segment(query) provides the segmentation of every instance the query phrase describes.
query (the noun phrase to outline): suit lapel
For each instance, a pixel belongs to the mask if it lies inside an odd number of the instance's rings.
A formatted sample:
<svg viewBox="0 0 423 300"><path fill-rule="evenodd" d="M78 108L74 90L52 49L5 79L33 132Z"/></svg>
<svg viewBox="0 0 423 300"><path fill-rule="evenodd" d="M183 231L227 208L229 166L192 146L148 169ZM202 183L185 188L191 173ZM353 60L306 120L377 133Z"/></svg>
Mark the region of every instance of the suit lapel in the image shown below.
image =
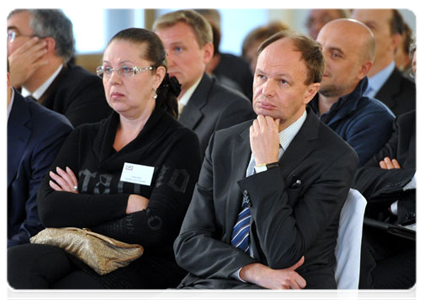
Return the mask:
<svg viewBox="0 0 423 300"><path fill-rule="evenodd" d="M9 117L8 124L7 146L8 152L7 154L8 158L8 165L7 172L8 176L7 181L9 186L13 179L16 175L19 164L21 160L27 144L30 138L32 131L30 127L30 113L28 108L23 97L15 92L15 97L13 101L13 106Z"/></svg>
<svg viewBox="0 0 423 300"><path fill-rule="evenodd" d="M287 177L314 149L314 141L318 139L318 132L319 122L320 122L310 108L307 108L307 117L303 125L297 134L292 141L288 148L282 156L280 160L280 166L284 178L287 179ZM291 182L286 181L287 185ZM292 174L293 177L297 174Z"/></svg>
<svg viewBox="0 0 423 300"><path fill-rule="evenodd" d="M180 116L179 121L186 126L192 130L195 130L199 122L203 117L202 108L206 105L208 101L209 93L213 85L213 80L205 73L199 84L189 100L189 101L185 108Z"/></svg>
<svg viewBox="0 0 423 300"><path fill-rule="evenodd" d="M375 96L374 98L379 99L384 103L391 109L396 105L394 98L400 91L400 86L402 78L402 76L400 72L395 68L387 80Z"/></svg>
<svg viewBox="0 0 423 300"><path fill-rule="evenodd" d="M68 72L68 69L66 65L64 65L59 73L47 89L38 100L37 102L47 107L52 108L51 100L49 101L45 101L53 98L49 97L54 93L57 87L66 73Z"/></svg>
<svg viewBox="0 0 423 300"><path fill-rule="evenodd" d="M241 180L246 177L246 172L250 159L251 155L251 151L249 137L249 130L250 126L246 126L248 127L242 131L240 135L238 135L234 141L234 150L230 152L233 156L229 159L234 160L228 165L232 166L232 175L230 179L231 182L237 182ZM243 193L240 189L238 184L232 184L230 190L228 194L228 198L225 215L227 216L225 219L226 223L225 227L226 237L226 241L230 243L232 231L232 229L236 221L241 208Z"/></svg>

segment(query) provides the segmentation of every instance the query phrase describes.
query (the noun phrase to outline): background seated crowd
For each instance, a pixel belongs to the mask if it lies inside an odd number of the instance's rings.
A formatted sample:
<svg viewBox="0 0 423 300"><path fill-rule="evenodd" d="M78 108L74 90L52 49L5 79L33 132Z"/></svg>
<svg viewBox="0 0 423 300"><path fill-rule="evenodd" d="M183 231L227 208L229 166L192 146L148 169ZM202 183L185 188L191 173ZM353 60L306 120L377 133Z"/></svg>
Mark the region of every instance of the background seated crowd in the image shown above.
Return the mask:
<svg viewBox="0 0 423 300"><path fill-rule="evenodd" d="M335 289L336 248L341 212L350 190L355 188L366 200L361 247L358 289L410 289L416 284L416 84L416 45L412 31L396 9L310 10L306 20L308 35L295 32L282 20L255 28L243 39L241 56L220 52L220 17L217 10L178 10L156 17L151 29L129 28L116 32L107 45L95 74L75 64L75 43L71 20L59 9L17 9L9 14L7 22L8 153L7 188L7 234L8 284L15 289L263 289ZM128 265L105 275L98 275L86 264L60 247L30 243L31 238L47 227L61 228L70 226L89 229L124 242L143 245L145 254ZM123 175L128 164L140 170L152 169L147 181L127 181Z"/></svg>

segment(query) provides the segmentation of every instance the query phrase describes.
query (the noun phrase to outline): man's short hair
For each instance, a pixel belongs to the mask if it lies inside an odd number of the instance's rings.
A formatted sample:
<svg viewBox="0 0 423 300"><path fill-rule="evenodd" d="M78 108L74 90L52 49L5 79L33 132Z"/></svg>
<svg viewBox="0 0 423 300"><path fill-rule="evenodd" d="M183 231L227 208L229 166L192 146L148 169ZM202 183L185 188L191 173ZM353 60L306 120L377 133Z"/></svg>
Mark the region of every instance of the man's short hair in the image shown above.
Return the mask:
<svg viewBox="0 0 423 300"><path fill-rule="evenodd" d="M410 53L411 46L414 42L414 38L415 38L412 30L408 24L404 22L404 27L403 38L401 47L403 48L404 53Z"/></svg>
<svg viewBox="0 0 423 300"><path fill-rule="evenodd" d="M58 55L63 58L66 63L73 57L75 44L73 32L73 24L65 14L61 10L55 9L19 9L11 12L8 17L9 18L14 14L21 12L26 11L31 15L30 24L29 24L32 29L35 36L42 38L50 37L54 39L56 43L56 50Z"/></svg>
<svg viewBox="0 0 423 300"><path fill-rule="evenodd" d="M404 20L402 16L398 10L397 9L393 9L392 12L392 16L390 20L390 30L392 35L397 33L401 35L402 35L405 29Z"/></svg>
<svg viewBox="0 0 423 300"><path fill-rule="evenodd" d="M420 48L420 34L416 34L416 36L414 37L412 42L410 46L410 58L413 59L414 53L415 52Z"/></svg>
<svg viewBox="0 0 423 300"><path fill-rule="evenodd" d="M6 58L4 62L4 68L5 68L7 73L10 73L9 60L8 61L7 56L5 53L4 57Z"/></svg>
<svg viewBox="0 0 423 300"><path fill-rule="evenodd" d="M266 40L259 46L258 53L259 55L266 47L275 42L282 39L288 39L292 40L294 45L295 49L301 53L301 60L303 60L306 66L307 70L307 77L304 84L308 85L314 83L321 83L325 69L325 59L319 44L311 38L305 35L300 34L290 30L286 30L275 34Z"/></svg>
<svg viewBox="0 0 423 300"><path fill-rule="evenodd" d="M168 13L156 19L153 25L153 31L160 29L168 28L173 26L178 23L182 22L186 24L191 27L194 32L197 41L201 49L206 43L213 43L213 35L211 26L209 22L200 14L192 10L179 10L177 11Z"/></svg>

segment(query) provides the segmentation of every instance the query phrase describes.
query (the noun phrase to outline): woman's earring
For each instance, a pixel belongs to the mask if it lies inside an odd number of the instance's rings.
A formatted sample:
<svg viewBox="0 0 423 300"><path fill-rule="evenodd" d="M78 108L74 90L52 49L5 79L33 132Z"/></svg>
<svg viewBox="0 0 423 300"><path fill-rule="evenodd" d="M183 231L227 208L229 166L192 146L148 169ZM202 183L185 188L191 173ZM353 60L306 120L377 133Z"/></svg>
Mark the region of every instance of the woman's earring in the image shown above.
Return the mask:
<svg viewBox="0 0 423 300"><path fill-rule="evenodd" d="M157 99L158 94L157 96L157 91L155 88L154 93L154 94L153 98L156 99Z"/></svg>

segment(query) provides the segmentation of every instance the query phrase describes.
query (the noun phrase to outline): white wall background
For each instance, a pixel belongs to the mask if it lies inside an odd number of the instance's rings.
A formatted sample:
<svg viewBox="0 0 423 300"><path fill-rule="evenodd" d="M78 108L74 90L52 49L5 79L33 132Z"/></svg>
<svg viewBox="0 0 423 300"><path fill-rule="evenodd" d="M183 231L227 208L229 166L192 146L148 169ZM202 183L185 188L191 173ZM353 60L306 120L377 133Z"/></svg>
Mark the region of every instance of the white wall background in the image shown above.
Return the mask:
<svg viewBox="0 0 423 300"><path fill-rule="evenodd" d="M65 14L71 19L74 25L74 31L76 39L76 49L77 53L83 53L102 52L106 44L114 34L123 29L130 27L144 27L144 9L92 9L85 11L76 7L64 9ZM261 25L265 25L268 21L282 20L293 29L306 34L305 22L309 9L219 9L221 16L221 29L222 33L220 51L232 53L238 55L241 53L241 47L244 37L254 28ZM414 32L416 28L416 16L411 10L401 9L400 11ZM158 16L171 10L171 9L162 9L158 11Z"/></svg>

